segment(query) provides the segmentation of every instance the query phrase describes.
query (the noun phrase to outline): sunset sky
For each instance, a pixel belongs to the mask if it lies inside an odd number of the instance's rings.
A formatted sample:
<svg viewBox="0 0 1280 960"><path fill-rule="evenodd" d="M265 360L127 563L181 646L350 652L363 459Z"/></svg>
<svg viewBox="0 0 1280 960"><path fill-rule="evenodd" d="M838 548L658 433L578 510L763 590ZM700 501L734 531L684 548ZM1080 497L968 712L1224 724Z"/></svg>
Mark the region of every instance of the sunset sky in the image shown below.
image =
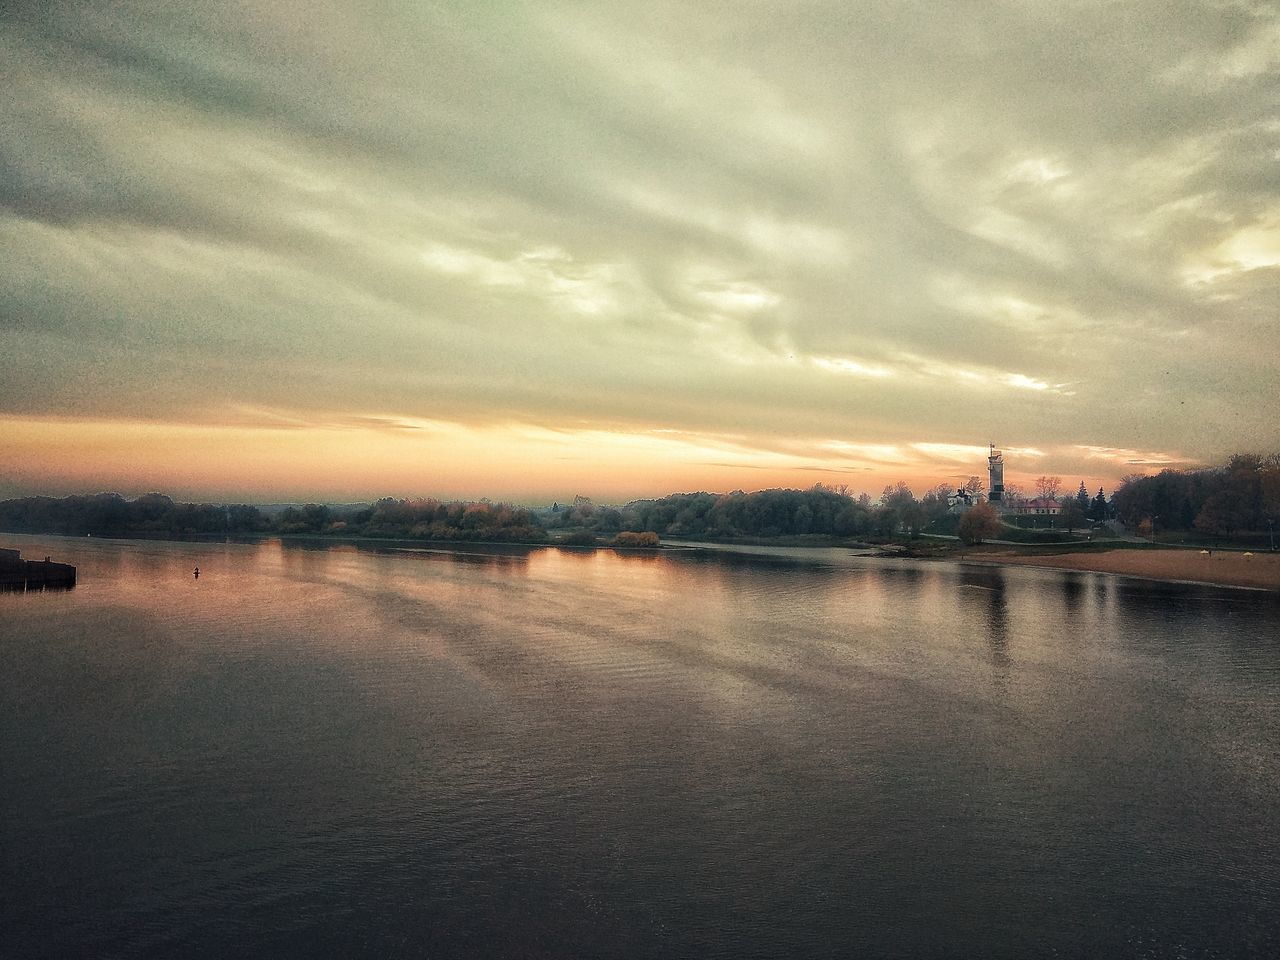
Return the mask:
<svg viewBox="0 0 1280 960"><path fill-rule="evenodd" d="M610 502L683 490L842 484L874 493L897 478L922 489L983 472L988 441L1004 447L1013 483L1048 473L1110 489L1123 474L1214 462L1237 450L1280 450L1280 8L1269 2L978 2L328 2L17 2L0 6L0 496L106 490L254 501L420 495L547 501L580 493Z"/></svg>

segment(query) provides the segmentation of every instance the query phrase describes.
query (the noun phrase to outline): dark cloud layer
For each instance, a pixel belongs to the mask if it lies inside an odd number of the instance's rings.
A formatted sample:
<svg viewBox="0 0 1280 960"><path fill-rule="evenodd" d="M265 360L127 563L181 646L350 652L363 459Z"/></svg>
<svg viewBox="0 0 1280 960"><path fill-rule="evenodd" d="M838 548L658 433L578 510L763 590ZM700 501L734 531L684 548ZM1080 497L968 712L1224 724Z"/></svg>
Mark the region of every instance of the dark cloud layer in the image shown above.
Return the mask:
<svg viewBox="0 0 1280 960"><path fill-rule="evenodd" d="M85 417L221 422L250 407L306 418L411 418L622 430L660 428L746 437L764 450L792 437L865 443L983 443L1164 451L1206 459L1239 447L1280 447L1275 421L1280 220L1280 19L1270 3L1149 3L317 4L6 4L0 17L0 253L0 416L60 412Z"/></svg>

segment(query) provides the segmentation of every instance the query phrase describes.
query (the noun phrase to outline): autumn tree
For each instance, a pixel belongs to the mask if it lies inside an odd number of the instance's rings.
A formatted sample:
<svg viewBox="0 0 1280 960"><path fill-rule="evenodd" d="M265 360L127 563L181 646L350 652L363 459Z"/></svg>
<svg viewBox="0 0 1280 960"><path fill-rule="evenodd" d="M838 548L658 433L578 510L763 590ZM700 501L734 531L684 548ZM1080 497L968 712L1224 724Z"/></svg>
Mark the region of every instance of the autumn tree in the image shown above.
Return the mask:
<svg viewBox="0 0 1280 960"><path fill-rule="evenodd" d="M978 544L999 534L1002 528L1000 519L994 508L984 503L972 507L961 516L957 532L961 540L967 544Z"/></svg>
<svg viewBox="0 0 1280 960"><path fill-rule="evenodd" d="M611 542L610 546L633 548L652 548L660 546L660 539L657 534L649 531L641 532L624 531L617 534Z"/></svg>
<svg viewBox="0 0 1280 960"><path fill-rule="evenodd" d="M1247 520L1248 509L1243 499L1235 490L1221 490L1208 498L1194 520L1195 528L1205 533L1226 536L1243 527Z"/></svg>

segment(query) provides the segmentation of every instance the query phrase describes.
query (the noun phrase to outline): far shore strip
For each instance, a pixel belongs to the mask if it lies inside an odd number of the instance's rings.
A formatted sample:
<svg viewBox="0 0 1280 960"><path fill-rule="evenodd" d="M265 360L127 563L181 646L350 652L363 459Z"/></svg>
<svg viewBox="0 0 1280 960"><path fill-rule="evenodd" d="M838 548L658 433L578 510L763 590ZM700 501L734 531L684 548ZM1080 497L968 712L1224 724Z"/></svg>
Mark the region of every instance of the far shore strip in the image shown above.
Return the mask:
<svg viewBox="0 0 1280 960"><path fill-rule="evenodd" d="M1013 553L989 553L966 558L970 562L1027 565L1126 575L1156 579L1280 590L1280 554L1260 552L1251 555L1235 552L1213 551L1211 555L1194 550L1145 550L1118 549L1100 553L1077 553L1053 555L1020 555Z"/></svg>

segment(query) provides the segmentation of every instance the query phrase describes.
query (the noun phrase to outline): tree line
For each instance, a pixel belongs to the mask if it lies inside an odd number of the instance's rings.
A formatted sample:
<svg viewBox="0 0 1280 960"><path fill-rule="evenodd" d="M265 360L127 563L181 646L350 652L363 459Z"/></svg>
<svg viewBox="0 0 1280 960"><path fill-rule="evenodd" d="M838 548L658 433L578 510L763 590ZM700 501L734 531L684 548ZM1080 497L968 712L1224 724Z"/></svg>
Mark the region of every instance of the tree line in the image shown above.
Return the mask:
<svg viewBox="0 0 1280 960"><path fill-rule="evenodd" d="M612 542L622 545L653 545L652 537L727 539L823 536L846 539L872 539L917 534L953 516L957 488L940 483L917 497L905 482L885 486L879 498L819 483L808 489L683 493L631 502L619 507L597 505L585 496L541 512L501 502L385 498L370 504L345 507L318 504L290 507L273 517L254 506L181 503L156 492L130 500L113 493L58 498L34 497L0 501L0 528L11 532L101 536L189 538L215 535L298 534L421 540L543 543L552 540L552 531L562 530L557 542ZM1190 471L1166 470L1155 476L1127 476L1109 502L1102 489L1091 497L1082 482L1074 495L1059 498L1055 526L1068 531L1115 516L1131 528L1153 525L1223 535L1262 530L1280 517L1280 457L1239 454L1222 467ZM970 508L984 499L984 484L976 475L961 486ZM1035 483L1037 494L1056 499L1062 481L1058 477L1040 477ZM1015 504L1022 493L1010 485L1005 492L1007 504ZM984 513L979 538L995 536Z"/></svg>
<svg viewBox="0 0 1280 960"><path fill-rule="evenodd" d="M186 539L214 536L261 534L306 534L451 541L544 542L548 535L529 510L505 504L487 502L444 502L432 499L406 500L385 498L371 505L346 508L315 504L288 508L274 518L255 506L181 503L156 492L130 500L112 492L87 496L33 497L0 501L0 529L11 532L79 536Z"/></svg>
<svg viewBox="0 0 1280 960"><path fill-rule="evenodd" d="M656 499L634 501L619 507L597 505L581 496L572 503L539 512L505 503L383 498L369 505L337 506L312 503L288 507L274 517L254 506L181 503L156 492L130 501L115 493L60 498L36 497L0 501L0 529L22 533L180 539L226 535L281 534L425 540L542 543L552 541L552 531L560 531L555 542L591 544L603 541L625 546L653 546L655 537L726 539L803 537L886 538L905 532L913 536L952 513L949 504L956 489L942 483L917 498L905 482L887 485L877 501L865 493L854 497L846 488L818 484L806 490L786 489L725 493L679 493ZM981 483L975 476L966 487L975 500L981 500Z"/></svg>
<svg viewBox="0 0 1280 960"><path fill-rule="evenodd" d="M322 505L308 504L301 508L289 507L281 514L278 523L278 532L285 534L309 533L394 539L476 542L509 542L538 543L547 540L547 532L528 509L509 504L484 501L442 501L435 499L404 499L384 498L369 506L345 510Z"/></svg>
<svg viewBox="0 0 1280 960"><path fill-rule="evenodd" d="M931 524L949 515L956 488L944 483L931 488L918 499L905 482L885 486L879 499L874 501L869 494L851 495L847 487L818 484L806 490L776 488L748 493L740 491L721 494L705 492L672 494L658 499L633 501L619 508L598 506L585 497L577 497L572 505L556 505L543 516L548 527L592 531L604 534L620 531L651 532L661 537L718 539L822 536L840 538L886 538L905 532L915 536ZM974 491L981 489L981 482L975 477Z"/></svg>
<svg viewBox="0 0 1280 960"><path fill-rule="evenodd" d="M1280 455L1235 454L1222 466L1191 470L1166 469L1154 476L1132 475L1124 478L1112 500L1117 517L1128 526L1147 532L1161 529L1197 532L1214 536L1231 536L1242 533L1269 530L1280 517Z"/></svg>
<svg viewBox="0 0 1280 960"><path fill-rule="evenodd" d="M243 534L267 532L273 529L272 521L255 506L180 503L163 494L151 493L130 501L115 492L59 498L31 497L0 501L0 529L12 532L77 536L91 535L104 537L181 539L214 534Z"/></svg>

